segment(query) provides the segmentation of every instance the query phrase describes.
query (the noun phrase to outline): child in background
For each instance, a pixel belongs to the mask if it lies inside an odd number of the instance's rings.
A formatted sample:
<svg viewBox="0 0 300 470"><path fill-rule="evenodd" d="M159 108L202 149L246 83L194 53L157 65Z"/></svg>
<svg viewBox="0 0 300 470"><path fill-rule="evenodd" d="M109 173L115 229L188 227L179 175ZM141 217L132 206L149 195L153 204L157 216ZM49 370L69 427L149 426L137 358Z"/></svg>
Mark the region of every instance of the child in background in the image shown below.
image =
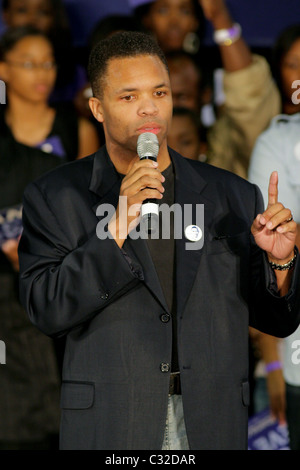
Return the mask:
<svg viewBox="0 0 300 470"><path fill-rule="evenodd" d="M206 161L205 151L206 153L206 145L204 133L198 115L193 111L189 109L180 107L175 107L173 110L172 126L168 133L168 143L170 147L185 157L195 160Z"/></svg>

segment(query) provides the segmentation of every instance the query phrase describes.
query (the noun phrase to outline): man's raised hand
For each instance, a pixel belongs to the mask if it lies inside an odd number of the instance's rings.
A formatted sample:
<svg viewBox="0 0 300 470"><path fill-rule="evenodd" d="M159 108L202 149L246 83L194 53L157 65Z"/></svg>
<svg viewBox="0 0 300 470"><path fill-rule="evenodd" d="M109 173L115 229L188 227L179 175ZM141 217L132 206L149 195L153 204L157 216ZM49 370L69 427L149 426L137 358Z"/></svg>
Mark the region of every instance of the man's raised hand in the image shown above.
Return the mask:
<svg viewBox="0 0 300 470"><path fill-rule="evenodd" d="M283 264L289 261L294 255L294 249L297 232L297 225L292 216L291 209L285 208L282 203L278 202L278 175L275 170L270 177L268 191L268 203L267 208L263 214L258 214L252 225L251 231L258 246L267 252L269 260L279 264Z"/></svg>

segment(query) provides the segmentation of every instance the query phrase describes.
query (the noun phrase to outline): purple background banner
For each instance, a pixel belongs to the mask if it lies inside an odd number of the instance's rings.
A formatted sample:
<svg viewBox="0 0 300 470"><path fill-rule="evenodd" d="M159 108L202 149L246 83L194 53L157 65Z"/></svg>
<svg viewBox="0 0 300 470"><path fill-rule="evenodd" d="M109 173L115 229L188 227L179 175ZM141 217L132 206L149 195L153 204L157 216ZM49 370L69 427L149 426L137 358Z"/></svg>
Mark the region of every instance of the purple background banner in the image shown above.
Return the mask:
<svg viewBox="0 0 300 470"><path fill-rule="evenodd" d="M227 4L235 20L241 24L243 29L243 34L250 46L257 47L270 47L274 43L274 39L282 29L289 25L297 22L300 23L300 0L227 0ZM130 14L131 10L130 4L130 0L63 0L65 4L70 19L74 40L75 46L84 46L88 36L96 22L102 18L109 15L118 13L123 14ZM212 41L210 24L208 25L206 37L206 44L211 45ZM4 29L4 25L0 21L0 34Z"/></svg>
<svg viewBox="0 0 300 470"><path fill-rule="evenodd" d="M268 409L250 418L248 424L248 450L289 450L289 439L286 425L279 425L277 421L272 417Z"/></svg>

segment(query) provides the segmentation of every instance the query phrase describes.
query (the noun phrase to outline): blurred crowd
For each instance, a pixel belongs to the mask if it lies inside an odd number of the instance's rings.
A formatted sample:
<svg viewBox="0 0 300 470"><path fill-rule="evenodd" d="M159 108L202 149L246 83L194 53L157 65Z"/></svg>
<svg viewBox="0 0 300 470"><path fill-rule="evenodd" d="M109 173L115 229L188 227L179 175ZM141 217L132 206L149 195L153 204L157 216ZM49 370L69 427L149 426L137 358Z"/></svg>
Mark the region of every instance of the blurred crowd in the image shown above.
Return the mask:
<svg viewBox="0 0 300 470"><path fill-rule="evenodd" d="M43 173L61 164L92 154L105 142L101 125L93 119L88 103L92 93L87 72L88 55L98 41L119 30L140 30L154 36L165 53L169 68L174 110L172 126L169 130L168 144L185 157L229 170L258 185L267 201L268 176L274 169L279 171L279 192L283 198L282 202L290 207L296 222L300 223L300 13L294 23L283 29L267 53L253 51L244 39L243 29L246 25L238 24L224 0L127 0L133 13L129 16L121 11L100 19L91 31L84 47L76 48L73 41L70 21L63 0L2 0L2 19L6 27L0 38L0 80L5 83L5 103L0 104L0 339L6 343L6 364L0 365L0 449L56 449L58 444L60 406L59 401L60 377L64 344L63 338L49 339L32 326L18 300L18 241L22 229L20 219L23 192L26 185ZM288 422L291 448L300 450L300 365L291 359L296 345L300 349L300 329L290 338L279 340L249 328L249 365L252 394L250 415L269 408L280 422ZM212 28L214 45L208 48L204 43L206 24Z"/></svg>

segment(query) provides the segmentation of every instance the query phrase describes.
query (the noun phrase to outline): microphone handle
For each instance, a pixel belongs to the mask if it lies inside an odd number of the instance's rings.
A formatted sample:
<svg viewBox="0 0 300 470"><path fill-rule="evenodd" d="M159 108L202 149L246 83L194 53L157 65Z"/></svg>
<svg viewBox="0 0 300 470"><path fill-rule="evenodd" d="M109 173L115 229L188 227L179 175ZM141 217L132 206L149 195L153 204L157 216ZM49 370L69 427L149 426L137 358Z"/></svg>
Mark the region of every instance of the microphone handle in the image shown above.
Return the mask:
<svg viewBox="0 0 300 470"><path fill-rule="evenodd" d="M157 230L158 222L158 207L157 200L155 199L147 199L142 203L141 214L143 223L146 229L149 234L154 232ZM154 156L144 156L139 159L142 160L149 159L153 161L157 161L156 157Z"/></svg>
<svg viewBox="0 0 300 470"><path fill-rule="evenodd" d="M143 160L148 159L153 161L157 161L157 158L154 156L146 156L148 155L141 157L140 160ZM156 204L157 202L157 200L155 199L148 199L144 201L143 204L150 203Z"/></svg>

